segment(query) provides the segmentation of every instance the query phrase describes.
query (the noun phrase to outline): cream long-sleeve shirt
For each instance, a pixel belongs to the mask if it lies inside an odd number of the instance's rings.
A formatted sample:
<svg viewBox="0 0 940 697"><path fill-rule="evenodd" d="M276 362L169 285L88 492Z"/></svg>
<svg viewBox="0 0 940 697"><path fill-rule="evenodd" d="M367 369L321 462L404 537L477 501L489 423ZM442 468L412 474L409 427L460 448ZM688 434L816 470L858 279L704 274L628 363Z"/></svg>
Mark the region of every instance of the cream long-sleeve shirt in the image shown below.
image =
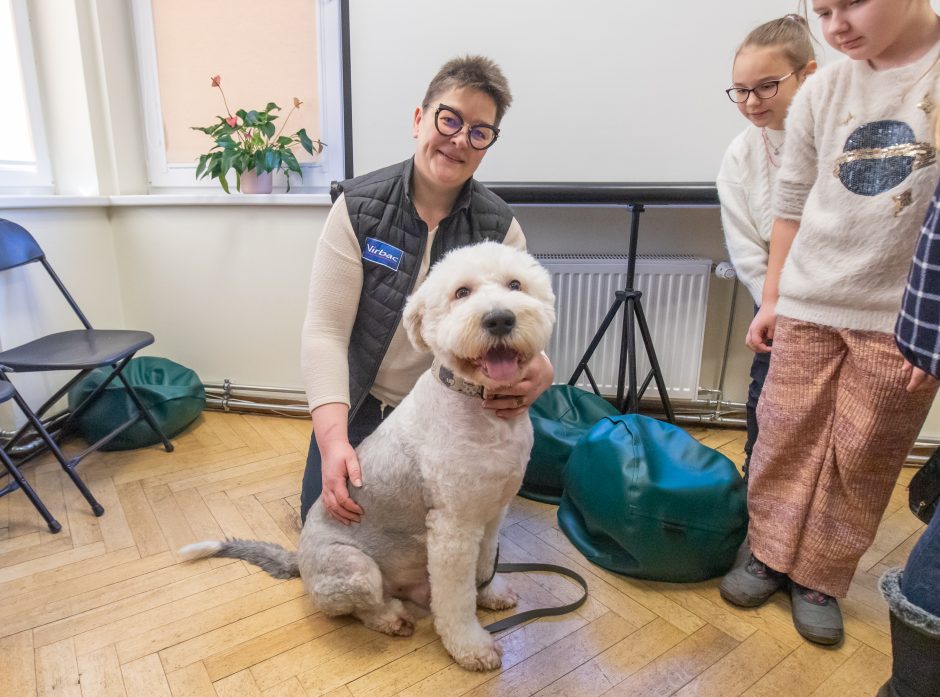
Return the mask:
<svg viewBox="0 0 940 697"><path fill-rule="evenodd" d="M783 153L784 131L767 129L769 144L765 144L762 129L751 125L736 137L726 150L716 182L721 205L721 217L726 245L738 278L750 292L756 304L760 306L764 281L767 271L770 235L773 221L772 194Z"/></svg>
<svg viewBox="0 0 940 697"><path fill-rule="evenodd" d="M310 411L326 403L350 403L349 389L348 346L358 308L363 279L362 253L349 216L344 197L340 196L332 207L317 245L309 288L307 311L302 332L301 362ZM383 403L396 406L411 389L420 375L431 366L431 354L419 352L413 348L400 322L379 369L370 393ZM525 250L526 242L519 222L513 218L504 240L505 244ZM428 239L416 282L416 288L422 283L429 270L431 249L437 228L428 232Z"/></svg>
<svg viewBox="0 0 940 697"><path fill-rule="evenodd" d="M899 68L875 71L864 61L844 60L821 69L795 96L786 121L787 147L775 189L775 217L801 222L782 271L777 314L833 327L892 333L918 234L938 178L936 150L932 141L932 111L939 108L940 42L915 62Z"/></svg>

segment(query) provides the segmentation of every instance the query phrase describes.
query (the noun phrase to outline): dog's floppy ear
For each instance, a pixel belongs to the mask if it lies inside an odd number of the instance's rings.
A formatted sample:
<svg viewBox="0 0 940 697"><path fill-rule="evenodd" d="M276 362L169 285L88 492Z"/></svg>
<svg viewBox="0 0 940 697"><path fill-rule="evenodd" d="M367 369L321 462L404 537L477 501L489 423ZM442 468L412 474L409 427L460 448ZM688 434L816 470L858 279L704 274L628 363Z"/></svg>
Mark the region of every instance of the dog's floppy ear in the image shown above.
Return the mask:
<svg viewBox="0 0 940 697"><path fill-rule="evenodd" d="M422 322L426 304L420 292L416 292L410 296L406 304L403 315L403 323L409 338L416 349L423 352L429 352L430 348L422 336Z"/></svg>

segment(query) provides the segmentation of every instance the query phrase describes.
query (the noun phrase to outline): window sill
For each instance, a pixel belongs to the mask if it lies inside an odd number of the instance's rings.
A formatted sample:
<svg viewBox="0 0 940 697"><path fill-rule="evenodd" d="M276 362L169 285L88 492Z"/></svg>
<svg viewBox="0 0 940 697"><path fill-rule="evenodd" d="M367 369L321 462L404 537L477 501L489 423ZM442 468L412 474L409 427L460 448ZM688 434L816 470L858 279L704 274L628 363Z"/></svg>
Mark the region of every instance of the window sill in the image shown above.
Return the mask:
<svg viewBox="0 0 940 697"><path fill-rule="evenodd" d="M280 193L256 195L218 193L93 196L37 195L0 195L0 209L26 209L88 207L146 207L169 206L331 206L331 200L329 194L290 194Z"/></svg>
<svg viewBox="0 0 940 697"><path fill-rule="evenodd" d="M60 208L79 207L108 207L110 197L102 196L53 195L0 195L0 209Z"/></svg>
<svg viewBox="0 0 940 697"><path fill-rule="evenodd" d="M290 194L282 193L262 194L214 193L129 195L109 197L109 205L115 207L135 206L140 207L163 206L331 206L330 194Z"/></svg>

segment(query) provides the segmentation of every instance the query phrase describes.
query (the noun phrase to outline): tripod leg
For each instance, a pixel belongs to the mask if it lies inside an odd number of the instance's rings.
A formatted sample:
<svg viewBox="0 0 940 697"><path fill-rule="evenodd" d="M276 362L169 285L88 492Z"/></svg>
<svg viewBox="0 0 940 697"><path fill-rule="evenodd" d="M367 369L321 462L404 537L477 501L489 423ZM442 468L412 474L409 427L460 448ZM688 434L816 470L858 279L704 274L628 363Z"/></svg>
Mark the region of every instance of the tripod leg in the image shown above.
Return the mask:
<svg viewBox="0 0 940 697"><path fill-rule="evenodd" d="M605 333L612 322L625 299L625 294L618 290L615 294L615 299L603 321L598 329L568 382L569 385L575 385L582 372L586 370L588 362L593 355L603 338ZM600 394L598 389L592 378L590 378L592 386L596 394ZM622 384L622 378L619 384Z"/></svg>
<svg viewBox="0 0 940 697"><path fill-rule="evenodd" d="M660 396L668 421L674 425L676 422L675 417L662 373L655 352L652 339L646 319L641 305L638 299L634 303L634 310L647 354Z"/></svg>
<svg viewBox="0 0 940 697"><path fill-rule="evenodd" d="M636 355L634 318L637 299L635 292L628 292L627 295L623 320L618 383L617 403L621 413L638 413L638 407ZM628 380L624 381L626 372Z"/></svg>

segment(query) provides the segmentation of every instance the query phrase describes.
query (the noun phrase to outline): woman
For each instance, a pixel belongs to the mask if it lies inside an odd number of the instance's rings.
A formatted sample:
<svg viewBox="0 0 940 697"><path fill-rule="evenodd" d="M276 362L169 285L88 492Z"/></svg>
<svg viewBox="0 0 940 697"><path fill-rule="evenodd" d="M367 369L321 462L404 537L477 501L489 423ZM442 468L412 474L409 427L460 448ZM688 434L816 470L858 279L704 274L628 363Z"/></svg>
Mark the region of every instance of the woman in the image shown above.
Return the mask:
<svg viewBox="0 0 940 697"><path fill-rule="evenodd" d="M524 250L525 238L509 207L472 177L499 134L498 126L512 100L508 84L499 67L486 57L468 56L447 61L431 82L421 105L414 112L415 155L407 161L343 182L316 249L302 340L302 367L314 427L301 495L301 519L319 495L331 516L344 523L357 522L364 511L349 497L347 481L361 487L361 473L354 449L400 401L431 363L431 355L419 353L410 344L400 323L405 299L423 280L431 264L452 248L492 239ZM481 400L481 408L493 409L503 419L522 416L534 399L552 383L553 370L545 355L535 359L521 381Z"/></svg>

